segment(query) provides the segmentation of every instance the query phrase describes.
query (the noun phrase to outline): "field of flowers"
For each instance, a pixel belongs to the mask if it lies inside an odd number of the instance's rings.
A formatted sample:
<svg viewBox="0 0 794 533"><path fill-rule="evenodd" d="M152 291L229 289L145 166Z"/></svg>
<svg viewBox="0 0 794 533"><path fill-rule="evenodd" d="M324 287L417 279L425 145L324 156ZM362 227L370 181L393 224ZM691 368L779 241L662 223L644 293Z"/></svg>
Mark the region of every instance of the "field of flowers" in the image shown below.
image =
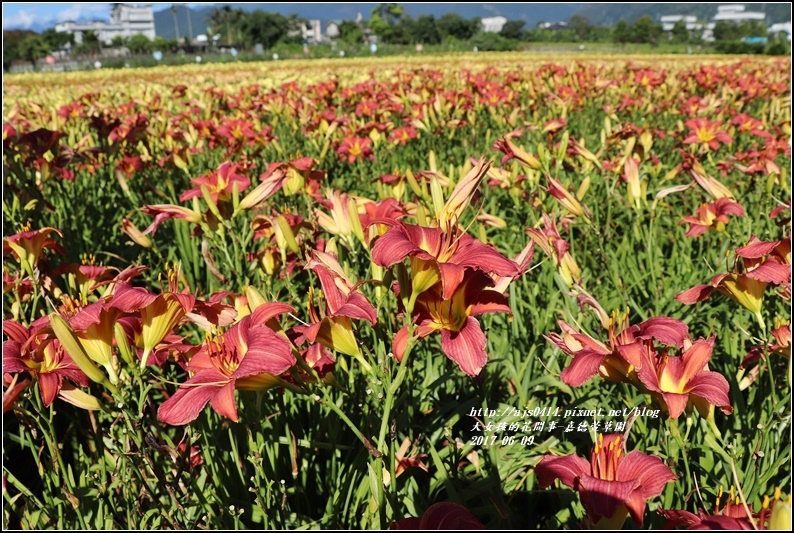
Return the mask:
<svg viewBox="0 0 794 533"><path fill-rule="evenodd" d="M3 526L43 529L388 528L781 528L791 523L791 59L651 56L631 61L593 55L529 57L522 53L215 65L3 78Z"/></svg>

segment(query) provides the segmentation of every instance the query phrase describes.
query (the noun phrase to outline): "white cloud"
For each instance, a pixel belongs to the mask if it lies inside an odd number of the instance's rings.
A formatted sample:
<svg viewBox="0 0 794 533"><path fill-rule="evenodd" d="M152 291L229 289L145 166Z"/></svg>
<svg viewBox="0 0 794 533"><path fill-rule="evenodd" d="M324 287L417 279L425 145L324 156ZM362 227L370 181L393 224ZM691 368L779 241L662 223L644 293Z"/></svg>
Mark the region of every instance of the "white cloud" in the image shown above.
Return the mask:
<svg viewBox="0 0 794 533"><path fill-rule="evenodd" d="M2 21L2 28L5 29L9 28L20 29L30 29L33 24L36 20L36 16L28 11L22 10L13 15L7 16L4 15Z"/></svg>
<svg viewBox="0 0 794 533"><path fill-rule="evenodd" d="M57 13L53 16L47 17L51 20L53 19L58 22L61 22L69 20L76 21L83 18L93 19L94 18L108 19L109 15L109 4L94 3L96 4L73 4L68 8Z"/></svg>

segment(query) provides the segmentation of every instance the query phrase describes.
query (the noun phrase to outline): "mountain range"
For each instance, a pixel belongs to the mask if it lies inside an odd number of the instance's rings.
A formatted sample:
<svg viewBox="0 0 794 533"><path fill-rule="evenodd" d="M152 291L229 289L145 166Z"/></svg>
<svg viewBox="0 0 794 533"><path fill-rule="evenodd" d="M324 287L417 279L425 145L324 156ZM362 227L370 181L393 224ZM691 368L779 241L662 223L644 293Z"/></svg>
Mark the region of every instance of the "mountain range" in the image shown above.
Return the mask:
<svg viewBox="0 0 794 533"><path fill-rule="evenodd" d="M631 22L644 15L649 15L658 20L659 16L676 14L697 16L701 20L709 20L717 13L717 5L709 3L633 3L621 4L587 3L533 4L509 3L401 3L405 13L410 16L431 15L439 17L447 13L454 12L465 18L503 16L509 20L520 20L525 22L525 29L533 28L540 22L568 21L573 14L583 16L593 25L613 25L622 19ZM175 38L177 27L181 38L191 32L193 37L206 33L209 19L214 9L227 5L247 11L261 10L279 13L286 16L292 14L308 19L321 19L323 30L331 20L355 20L359 12L366 21L379 3L215 3L191 8L183 4L176 5L176 23L169 4L155 4L154 11L156 35L168 38ZM761 11L767 14L767 25L791 20L791 3L746 3L746 11ZM39 33L53 25L36 21L24 27ZM77 19L83 23L87 19Z"/></svg>

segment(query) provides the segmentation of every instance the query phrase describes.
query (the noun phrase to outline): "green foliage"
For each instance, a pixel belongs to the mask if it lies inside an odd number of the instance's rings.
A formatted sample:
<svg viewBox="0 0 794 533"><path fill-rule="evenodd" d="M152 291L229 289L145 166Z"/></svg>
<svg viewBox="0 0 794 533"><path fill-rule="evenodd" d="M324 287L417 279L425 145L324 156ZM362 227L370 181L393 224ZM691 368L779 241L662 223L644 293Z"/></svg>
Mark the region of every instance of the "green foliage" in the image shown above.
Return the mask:
<svg viewBox="0 0 794 533"><path fill-rule="evenodd" d="M506 51L515 50L518 44L515 40L506 38L496 33L484 32L479 32L471 39L471 44L482 51Z"/></svg>
<svg viewBox="0 0 794 533"><path fill-rule="evenodd" d="M714 39L718 42L723 41L737 41L747 37L766 37L767 35L765 22L758 20L745 20L741 21L718 21L713 30Z"/></svg>
<svg viewBox="0 0 794 533"><path fill-rule="evenodd" d="M646 15L637 19L631 29L632 37L633 42L640 43L647 43L655 46L659 44L659 39L663 32L661 24L656 23L651 16Z"/></svg>
<svg viewBox="0 0 794 533"><path fill-rule="evenodd" d="M153 47L153 42L145 35L141 34L137 34L128 38L126 44L130 51L134 54L140 54L147 53L151 51Z"/></svg>
<svg viewBox="0 0 794 533"><path fill-rule="evenodd" d="M507 21L502 28L498 34L504 38L517 40L521 38L522 34L522 29L526 23L523 21Z"/></svg>
<svg viewBox="0 0 794 533"><path fill-rule="evenodd" d="M447 13L439 18L437 22L438 27L443 36L450 36L460 40L467 40L473 37L479 31L480 25L480 19L476 18L475 19L467 20L455 13Z"/></svg>
<svg viewBox="0 0 794 533"><path fill-rule="evenodd" d="M686 23L683 19L676 22L671 31L671 38L672 42L676 43L687 44L690 40L690 36L686 26Z"/></svg>
<svg viewBox="0 0 794 533"><path fill-rule="evenodd" d="M349 44L354 44L363 42L364 33L358 24L354 21L345 20L341 22L339 26L340 38L343 41Z"/></svg>
<svg viewBox="0 0 794 533"><path fill-rule="evenodd" d="M631 27L625 20L621 19L614 27L612 33L612 39L614 43L624 44L631 41L633 33Z"/></svg>
<svg viewBox="0 0 794 533"><path fill-rule="evenodd" d="M239 23L239 28L243 45L250 48L257 44L262 44L265 49L269 49L287 36L288 28L288 19L279 14L257 10L247 14Z"/></svg>

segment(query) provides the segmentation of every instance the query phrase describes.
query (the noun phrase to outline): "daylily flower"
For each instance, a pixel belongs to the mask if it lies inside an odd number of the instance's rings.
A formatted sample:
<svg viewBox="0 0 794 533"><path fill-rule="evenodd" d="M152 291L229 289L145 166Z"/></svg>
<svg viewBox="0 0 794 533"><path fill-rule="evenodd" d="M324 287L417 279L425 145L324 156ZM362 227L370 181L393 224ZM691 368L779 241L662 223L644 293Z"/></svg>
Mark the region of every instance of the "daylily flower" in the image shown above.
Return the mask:
<svg viewBox="0 0 794 533"><path fill-rule="evenodd" d="M591 215L588 209L558 181L546 175L549 186L546 191L554 198L567 210L575 216L580 217L587 221Z"/></svg>
<svg viewBox="0 0 794 533"><path fill-rule="evenodd" d="M693 304L704 300L716 289L753 313L763 328L764 322L761 312L763 293L769 283L782 286L785 292L787 285L790 292L791 274L791 244L790 237L779 241L761 241L753 235L746 246L735 250L737 256L742 258L744 272L735 271L715 276L711 281L711 285L699 285L675 296L677 300L685 304Z"/></svg>
<svg viewBox="0 0 794 533"><path fill-rule="evenodd" d="M558 478L562 484L578 492L587 515L586 519L590 527L620 529L630 513L637 527L642 527L645 508L648 499L661 495L665 484L677 478L660 458L649 456L637 450L626 454L622 435L616 434L600 435L592 451L590 461L576 455L570 455L562 457L545 456L535 468L540 488L548 487Z"/></svg>
<svg viewBox="0 0 794 533"><path fill-rule="evenodd" d="M204 194L202 187L206 189L214 204L224 201L230 200L236 183L236 185L239 193L245 190L250 186L250 179L239 173L240 165L226 161L219 166L217 170L207 175L192 179L191 182L195 187L180 194L179 201L183 202L195 197L200 197Z"/></svg>
<svg viewBox="0 0 794 533"><path fill-rule="evenodd" d="M704 509L699 508L697 514L682 510L658 510L660 514L668 520L662 529L670 529L680 526L686 526L687 530L785 530L790 528L791 524L790 506L791 502L791 495L786 499L781 498L782 494L779 488L775 489L774 499L764 496L761 511L752 513L752 517L748 516L747 511L739 496L735 494L734 488L732 485L725 506L721 508L721 502L724 492L722 487L719 488L714 509L712 514L707 514ZM781 523L776 522L781 514L783 519Z"/></svg>
<svg viewBox="0 0 794 533"><path fill-rule="evenodd" d="M544 229L528 228L525 231L531 238L553 261L560 274L568 287L581 282L581 271L572 255L569 252L570 245L567 241L563 240L557 229L555 221L543 212L542 217Z"/></svg>
<svg viewBox="0 0 794 533"><path fill-rule="evenodd" d="M627 312L621 315L615 312L607 323L608 345L579 332L563 320L558 321L563 336L553 333L543 337L574 358L562 372L560 376L565 383L573 387L581 386L597 374L608 380L616 382L637 382L636 371L644 365L643 353L646 341L653 339L672 346L682 347L688 335L688 327L683 323L669 317L655 317L636 325L630 325Z"/></svg>
<svg viewBox="0 0 794 533"><path fill-rule="evenodd" d="M445 355L457 364L468 375L476 377L487 362L486 338L475 316L491 312L511 312L506 296L491 289L494 285L493 280L482 271L468 269L449 297L445 299L441 281L422 293L415 300L413 323L417 326L413 334L419 339L435 332L440 332L442 349ZM396 335L393 341L393 352L398 361L402 360L407 347L409 326L405 325Z"/></svg>
<svg viewBox="0 0 794 533"><path fill-rule="evenodd" d="M649 390L660 395L671 419L677 419L691 401L703 417L708 417L711 405L722 408L723 413L730 414L732 410L728 396L729 384L721 374L708 370L708 363L711 358L714 338L708 340L700 339L693 343L685 338L682 355L670 357L666 349L657 354L652 348L646 348L643 352L643 363L637 372L641 383Z"/></svg>
<svg viewBox="0 0 794 533"><path fill-rule="evenodd" d="M447 502L440 502L430 506L420 518L405 518L392 523L391 529L398 530L479 530L484 529L484 525L475 518L466 508L458 504Z"/></svg>
<svg viewBox="0 0 794 533"><path fill-rule="evenodd" d="M714 203L704 204L696 210L696 215L687 217L681 220L681 224L688 223L690 226L686 234L687 237L699 236L713 228L717 231L724 231L726 225L728 221L728 214L732 214L738 216L744 216L745 212L743 208L739 203L732 201L726 197L722 197Z"/></svg>
<svg viewBox="0 0 794 533"><path fill-rule="evenodd" d="M208 401L216 412L236 422L238 418L234 389L262 391L284 383L278 377L296 363L290 342L265 325L253 325L251 316L246 316L223 334L214 338L209 337L187 364L187 370L194 375L180 386L179 390L158 408L158 418L161 422L173 425L184 425L196 419Z"/></svg>
<svg viewBox="0 0 794 533"><path fill-rule="evenodd" d="M108 308L117 308L126 313L139 313L142 321L142 342L143 354L141 360L141 368L145 368L149 362L149 355L152 351L179 322L193 309L195 302L195 295L176 293L176 282L169 280L171 291L158 294L153 294L142 288L134 288L126 283L119 283L112 298L108 303Z"/></svg>
<svg viewBox="0 0 794 533"><path fill-rule="evenodd" d="M309 293L309 311L311 322L309 326L295 328L311 342L317 342L326 347L357 358L367 369L372 368L363 358L352 328L351 319L367 320L374 326L377 322L377 312L364 295L357 291L357 285L353 285L344 273L336 259L332 255L314 251L312 259L306 266L319 277L326 303L326 310L318 314L314 307L312 289Z"/></svg>
<svg viewBox="0 0 794 533"><path fill-rule="evenodd" d="M3 238L3 255L12 254L17 259L28 274L32 276L38 262L44 249L49 249L54 250L62 254L66 253L64 249L52 238L48 236L53 232L63 237L62 232L56 228L46 227L39 230L28 230Z"/></svg>
<svg viewBox="0 0 794 533"><path fill-rule="evenodd" d="M345 160L349 163L353 163L360 157L374 160L375 158L371 148L372 144L372 140L368 138L352 137L347 137L342 142L337 150L337 152L341 159Z"/></svg>
<svg viewBox="0 0 794 533"><path fill-rule="evenodd" d="M195 211L182 206L170 204L157 204L155 205L145 205L140 211L146 214L155 216L154 222L141 234L144 236L150 233L154 234L158 226L164 221L171 218L175 218L185 220L193 224L197 224L201 223L202 219L201 215Z"/></svg>
<svg viewBox="0 0 794 533"><path fill-rule="evenodd" d="M685 121L684 125L691 129L689 136L684 140L684 144L701 144L705 149L718 150L720 143L729 144L733 142L732 138L724 131L719 128L723 127L721 122L713 122L704 118L696 118Z"/></svg>
<svg viewBox="0 0 794 533"><path fill-rule="evenodd" d="M332 210L330 215L318 209L314 209L314 215L320 227L332 234L342 236L351 248L354 244L354 237L358 239L362 244L366 244L366 240L358 211L356 200L347 194L334 190L327 190L326 195L327 200L323 203Z"/></svg>
<svg viewBox="0 0 794 533"><path fill-rule="evenodd" d="M76 365L58 340L42 331L44 324L33 326L29 329L11 320L4 320L2 329L9 340L3 341L3 373L28 373L36 377L44 405L49 406L60 393L66 378L80 386L88 388L90 381L83 371Z"/></svg>
<svg viewBox="0 0 794 533"><path fill-rule="evenodd" d="M541 170L542 166L539 160L512 142L508 133L493 143L493 150L502 151L505 155L501 161L502 166L508 161L512 159L517 159L524 167L536 170Z"/></svg>
<svg viewBox="0 0 794 533"><path fill-rule="evenodd" d="M422 227L397 222L384 235L377 239L372 249L372 258L374 263L381 266L388 267L401 261L410 255L414 298L440 281L442 285L444 299L449 300L462 282L467 269L496 274L500 276L514 276L519 274L516 264L499 253L494 247L485 244L453 226L447 229Z"/></svg>
<svg viewBox="0 0 794 533"><path fill-rule="evenodd" d="M417 137L418 135L417 131L411 126L406 126L404 127L399 127L394 129L390 138L390 142L394 144L401 144L405 146L409 140Z"/></svg>
<svg viewBox="0 0 794 533"><path fill-rule="evenodd" d="M486 175L491 163L482 158L475 165L458 183L445 204L439 213L437 213L436 219L440 227L445 228L457 223L462 213L469 204L472 198L477 191L482 181Z"/></svg>

